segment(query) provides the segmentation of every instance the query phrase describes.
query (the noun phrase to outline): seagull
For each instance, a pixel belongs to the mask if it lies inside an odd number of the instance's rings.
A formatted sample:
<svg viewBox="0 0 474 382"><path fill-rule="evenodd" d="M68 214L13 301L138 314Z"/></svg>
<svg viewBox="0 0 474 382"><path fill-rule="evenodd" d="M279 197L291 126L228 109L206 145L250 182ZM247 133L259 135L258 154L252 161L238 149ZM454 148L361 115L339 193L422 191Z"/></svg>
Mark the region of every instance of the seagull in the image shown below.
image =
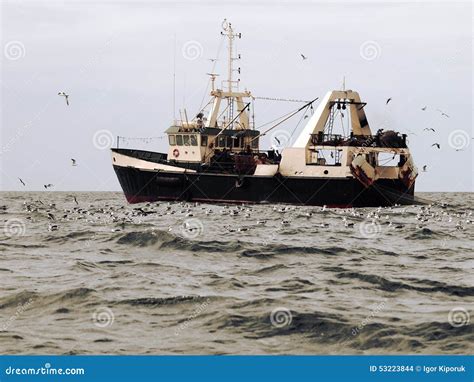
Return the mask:
<svg viewBox="0 0 474 382"><path fill-rule="evenodd" d="M61 96L65 97L66 103L69 107L69 100L68 102L69 95L67 94L63 91L64 92L59 92L58 95Z"/></svg>
<svg viewBox="0 0 474 382"><path fill-rule="evenodd" d="M48 227L48 231L57 231L59 229L58 225L54 224L50 224Z"/></svg>
<svg viewBox="0 0 474 382"><path fill-rule="evenodd" d="M451 117L445 113L441 110L440 109L436 109L437 111L441 113L441 115L446 117L449 118Z"/></svg>
<svg viewBox="0 0 474 382"><path fill-rule="evenodd" d="M423 111L425 111L427 108L427 106L425 106L420 109Z"/></svg>
<svg viewBox="0 0 474 382"><path fill-rule="evenodd" d="M386 105L393 99L391 97L386 100Z"/></svg>
<svg viewBox="0 0 474 382"><path fill-rule="evenodd" d="M427 165L423 165L423 169L422 170L423 172L427 172Z"/></svg>
<svg viewBox="0 0 474 382"><path fill-rule="evenodd" d="M440 144L439 143L435 143L431 145L432 147L435 146L439 149L440 149Z"/></svg>
<svg viewBox="0 0 474 382"><path fill-rule="evenodd" d="M277 144L281 144L280 140L278 138L274 137L274 139L279 143Z"/></svg>
<svg viewBox="0 0 474 382"><path fill-rule="evenodd" d="M18 178L20 182L21 182L23 186L26 186L25 182L20 178Z"/></svg>
<svg viewBox="0 0 474 382"><path fill-rule="evenodd" d="M301 52L300 54L303 60L306 60L307 58L308 57L303 54Z"/></svg>
<svg viewBox="0 0 474 382"><path fill-rule="evenodd" d="M304 119L307 119L308 117L308 115L304 115Z"/></svg>
<svg viewBox="0 0 474 382"><path fill-rule="evenodd" d="M431 131L435 132L435 129L431 128L424 128L423 131Z"/></svg>
<svg viewBox="0 0 474 382"><path fill-rule="evenodd" d="M76 204L77 206L78 204L78 202L75 196L73 196L73 199Z"/></svg>
<svg viewBox="0 0 474 382"><path fill-rule="evenodd" d="M76 160L73 158L71 158L72 166L77 166Z"/></svg>
<svg viewBox="0 0 474 382"><path fill-rule="evenodd" d="M212 62L214 62L218 60L219 59L213 58L209 58L208 60Z"/></svg>
<svg viewBox="0 0 474 382"><path fill-rule="evenodd" d="M45 184L44 187L45 189L55 186L52 184Z"/></svg>

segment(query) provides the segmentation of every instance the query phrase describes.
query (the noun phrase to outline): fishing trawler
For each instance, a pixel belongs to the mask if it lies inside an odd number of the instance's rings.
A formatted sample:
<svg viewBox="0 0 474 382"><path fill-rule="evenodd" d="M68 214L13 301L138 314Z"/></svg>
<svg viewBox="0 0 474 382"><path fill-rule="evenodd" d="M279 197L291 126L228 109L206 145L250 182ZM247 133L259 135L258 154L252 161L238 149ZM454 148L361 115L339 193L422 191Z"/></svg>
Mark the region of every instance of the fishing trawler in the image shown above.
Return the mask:
<svg viewBox="0 0 474 382"><path fill-rule="evenodd" d="M405 134L380 129L373 135L365 113L365 104L355 90L330 90L314 109L317 99L308 102L263 131L256 128L250 112L254 96L249 90L239 91L240 79L234 80L233 75L241 69L234 69L233 62L241 56L234 57L233 46L234 39L242 37L224 20L222 35L228 40L228 77L221 89L216 87L216 73L210 73L211 87L209 104L189 119L185 109L166 131L169 145L167 153L117 147L112 149L112 163L128 203L152 202L162 200L219 203L278 203L340 207L386 206L415 203L414 190L417 171L408 147ZM290 147L260 150L260 141L262 137L298 113L307 113L313 111L299 135ZM339 115L348 121L346 134L336 134L334 130L335 120Z"/></svg>

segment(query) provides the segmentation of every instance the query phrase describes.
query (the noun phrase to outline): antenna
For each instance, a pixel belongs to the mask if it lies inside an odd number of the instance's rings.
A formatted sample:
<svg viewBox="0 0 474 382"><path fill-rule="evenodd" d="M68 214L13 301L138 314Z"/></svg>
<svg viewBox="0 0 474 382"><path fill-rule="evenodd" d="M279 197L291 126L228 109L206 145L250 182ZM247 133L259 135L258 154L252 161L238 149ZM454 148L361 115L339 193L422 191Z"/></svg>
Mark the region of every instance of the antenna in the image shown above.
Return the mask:
<svg viewBox="0 0 474 382"><path fill-rule="evenodd" d="M344 92L345 90L345 76L343 76L342 89Z"/></svg>
<svg viewBox="0 0 474 382"><path fill-rule="evenodd" d="M219 77L219 74L213 73L205 73L211 77L211 90L214 91L215 89L215 80L218 75Z"/></svg>
<svg viewBox="0 0 474 382"><path fill-rule="evenodd" d="M176 110L175 106L176 102L176 34L174 34L174 45L173 64L173 119L176 120Z"/></svg>

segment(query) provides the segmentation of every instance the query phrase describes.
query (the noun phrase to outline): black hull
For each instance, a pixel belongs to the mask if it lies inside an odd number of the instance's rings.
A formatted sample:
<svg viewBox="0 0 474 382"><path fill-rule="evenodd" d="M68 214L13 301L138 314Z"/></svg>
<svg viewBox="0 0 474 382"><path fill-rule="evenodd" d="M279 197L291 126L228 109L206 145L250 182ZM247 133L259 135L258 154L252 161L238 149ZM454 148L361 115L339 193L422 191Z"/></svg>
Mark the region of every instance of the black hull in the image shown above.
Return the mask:
<svg viewBox="0 0 474 382"><path fill-rule="evenodd" d="M229 174L195 173L186 173L144 171L131 167L113 166L125 195L129 203L151 202L163 200L174 201L187 201L217 203L257 203L309 205L336 207L368 207L389 206L397 204L415 204L414 193L414 185L410 190L399 180L380 179L367 189L356 178L302 178L275 176L271 177L249 175L241 176Z"/></svg>

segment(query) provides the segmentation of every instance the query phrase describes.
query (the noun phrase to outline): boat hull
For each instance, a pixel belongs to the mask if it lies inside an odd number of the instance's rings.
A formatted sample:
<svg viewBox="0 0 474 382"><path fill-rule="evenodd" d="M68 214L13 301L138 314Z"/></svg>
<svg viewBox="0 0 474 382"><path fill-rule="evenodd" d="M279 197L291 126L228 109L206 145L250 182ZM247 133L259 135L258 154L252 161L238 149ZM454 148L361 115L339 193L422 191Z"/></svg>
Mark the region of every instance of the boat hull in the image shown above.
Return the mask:
<svg viewBox="0 0 474 382"><path fill-rule="evenodd" d="M169 201L183 201L217 203L256 203L309 205L335 207L366 207L389 206L397 204L414 204L414 184L409 190L399 179L379 179L369 187L364 187L356 178L313 178L301 177L265 176L205 173L195 172L180 173L168 171L152 171L131 167L113 166L128 203L153 202L162 200Z"/></svg>

